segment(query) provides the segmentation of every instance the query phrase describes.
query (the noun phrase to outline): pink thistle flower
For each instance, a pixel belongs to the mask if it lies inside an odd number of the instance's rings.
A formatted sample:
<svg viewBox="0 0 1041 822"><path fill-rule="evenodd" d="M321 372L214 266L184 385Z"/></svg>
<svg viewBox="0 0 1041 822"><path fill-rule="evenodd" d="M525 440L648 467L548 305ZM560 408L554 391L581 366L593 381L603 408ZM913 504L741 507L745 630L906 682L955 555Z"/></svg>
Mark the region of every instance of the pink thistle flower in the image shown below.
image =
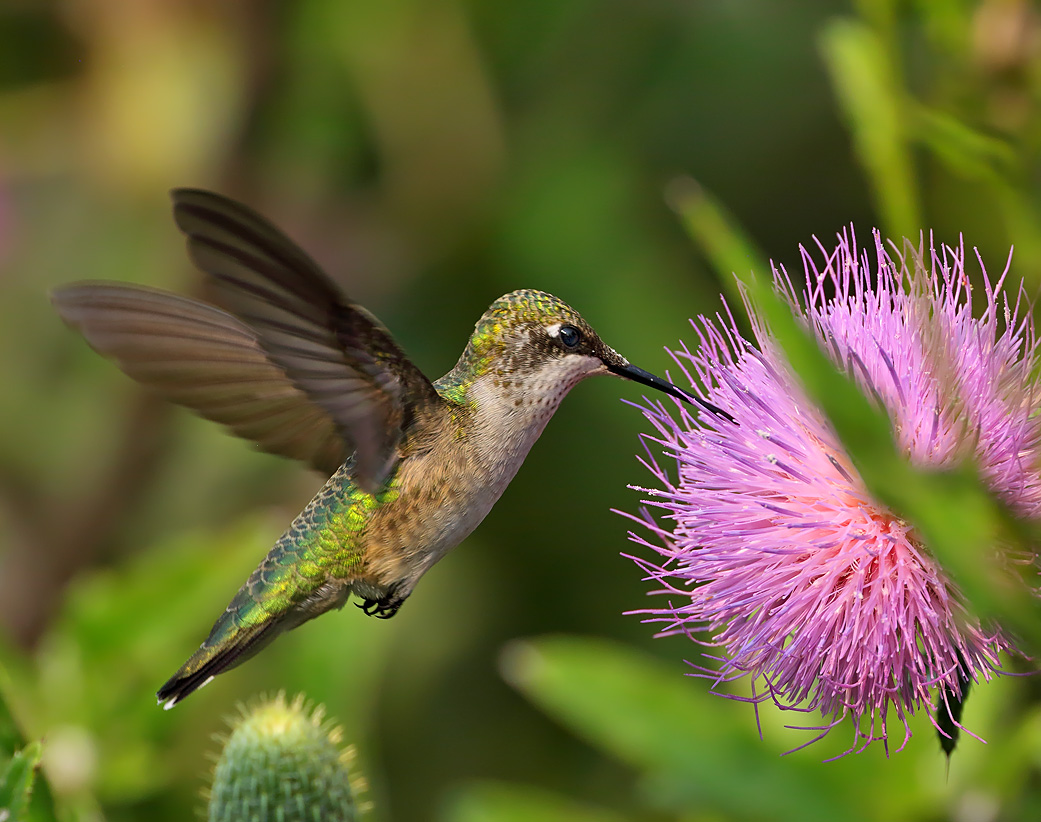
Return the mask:
<svg viewBox="0 0 1041 822"><path fill-rule="evenodd" d="M704 398L730 412L736 423L702 413L697 422L684 407L651 402L641 409L658 433L654 438L677 463L676 478L661 468L649 449L644 462L659 483L646 502L663 513L658 521L645 508L635 517L662 545L631 532L631 540L658 553L653 559L632 557L669 599L667 607L636 611L663 626L660 635L684 634L720 651L718 671L691 663L699 673L720 683L750 677L753 703L770 699L781 709L820 713L825 718L811 744L849 716L856 736L846 754L882 739L888 752L887 720L892 712L905 728L900 750L911 736L906 719L941 694L933 722L961 728L951 710L971 684L1000 674L1000 652L1014 649L1006 634L975 619L937 561L925 551L913 528L871 497L829 423L808 398L760 319L748 305L757 348L741 336L730 314L693 323L700 343L695 353L683 346L673 355L692 386L705 385ZM857 251L849 231L830 254L819 242L823 268L802 248L806 283L798 290L783 268L774 272L774 285L836 363L888 412L898 445L917 466L942 469L971 456L991 490L1022 518L1041 517L1041 421L1036 411L1038 348L1021 286L1010 300L1005 271L995 283L984 272L982 316L973 317L974 294L964 268L964 247L919 249L891 256L876 231L874 265Z"/></svg>

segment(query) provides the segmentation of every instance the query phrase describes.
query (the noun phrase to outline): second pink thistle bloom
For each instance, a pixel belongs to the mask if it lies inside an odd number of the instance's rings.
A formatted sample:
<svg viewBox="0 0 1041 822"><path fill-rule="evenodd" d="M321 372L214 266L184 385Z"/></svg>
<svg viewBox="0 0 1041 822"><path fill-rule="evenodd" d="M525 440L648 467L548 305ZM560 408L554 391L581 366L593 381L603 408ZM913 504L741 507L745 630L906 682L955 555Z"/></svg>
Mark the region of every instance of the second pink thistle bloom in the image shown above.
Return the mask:
<svg viewBox="0 0 1041 822"><path fill-rule="evenodd" d="M893 713L905 728L901 749L909 737L905 720L941 693L960 699L964 682L987 680L1000 671L1000 652L1012 647L1004 633L973 618L939 565L922 546L912 527L870 496L829 423L807 398L785 359L753 311L755 346L743 339L730 318L697 322L698 348L674 353L693 385L706 385L706 398L734 416L736 424L705 414L696 422L686 409L656 402L643 409L667 455L675 456L679 474L647 460L658 486L647 490L661 517L637 517L653 534L631 538L657 554L637 559L669 604L638 612L662 626L662 634L690 634L721 651L718 671L697 666L703 674L722 681L749 676L754 700L823 715L816 739L850 716L857 736L850 751L888 738L887 721ZM890 256L876 234L873 262L845 236L819 267L804 250L805 280L798 288L783 270L774 282L832 359L888 412L898 444L916 465L940 470L972 457L993 492L1022 517L1041 517L1041 421L1037 417L1037 344L1020 288L983 276L982 294L974 294L964 270L964 249L931 249L903 260Z"/></svg>

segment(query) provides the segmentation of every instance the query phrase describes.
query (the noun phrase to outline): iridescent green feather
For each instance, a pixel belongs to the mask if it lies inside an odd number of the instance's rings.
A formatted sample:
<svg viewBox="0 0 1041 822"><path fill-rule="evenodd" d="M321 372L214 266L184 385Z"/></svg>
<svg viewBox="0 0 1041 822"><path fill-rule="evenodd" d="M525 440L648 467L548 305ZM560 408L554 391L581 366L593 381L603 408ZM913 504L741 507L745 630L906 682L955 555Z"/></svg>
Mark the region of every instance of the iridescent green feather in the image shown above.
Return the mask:
<svg viewBox="0 0 1041 822"><path fill-rule="evenodd" d="M468 405L469 390L476 378L486 373L494 360L505 366L504 352L506 343L505 327L515 327L526 322L542 325L551 319L585 325L584 320L566 303L547 293L533 290L518 290L505 295L494 302L476 324L474 332L456 366L433 384L441 397L455 404Z"/></svg>
<svg viewBox="0 0 1041 822"><path fill-rule="evenodd" d="M306 600L323 595L321 588L328 580L348 580L361 569L365 558L360 547L362 532L375 511L398 498L398 482L392 477L375 495L362 491L351 479L352 463L348 460L293 522L241 588L213 627L205 642L171 679L168 685L198 675L213 675L254 655L279 634L298 625L328 608L306 609ZM340 596L345 602L348 591L344 589L324 594Z"/></svg>

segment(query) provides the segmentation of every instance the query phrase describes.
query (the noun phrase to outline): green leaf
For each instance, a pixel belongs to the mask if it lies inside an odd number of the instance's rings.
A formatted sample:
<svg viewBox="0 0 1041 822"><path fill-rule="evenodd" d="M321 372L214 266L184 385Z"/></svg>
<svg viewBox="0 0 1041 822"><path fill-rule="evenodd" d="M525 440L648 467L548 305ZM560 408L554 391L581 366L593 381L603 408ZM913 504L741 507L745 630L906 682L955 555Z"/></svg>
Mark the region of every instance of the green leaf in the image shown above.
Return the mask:
<svg viewBox="0 0 1041 822"><path fill-rule="evenodd" d="M728 290L728 296L740 302L742 298L733 274L741 277L748 272L769 272L770 266L755 243L721 202L689 176L672 181L667 194L669 203L681 218L689 235L708 257L721 282Z"/></svg>
<svg viewBox="0 0 1041 822"><path fill-rule="evenodd" d="M0 759L6 759L14 755L14 753L25 746L26 741L3 695L4 688L0 688ZM6 686L6 676L2 668L0 668L0 686Z"/></svg>
<svg viewBox="0 0 1041 822"><path fill-rule="evenodd" d="M135 799L174 780L168 742L178 729L156 705L152 693L207 632L216 602L224 603L269 544L278 526L263 518L249 517L216 533L194 532L166 540L151 550L136 554L121 565L79 577L70 584L59 615L39 645L35 670L22 669L16 664L8 664L13 686L23 702L33 705L49 734L59 728L87 741L105 766L87 787L103 801ZM18 662L7 658L10 651L0 647L0 665Z"/></svg>
<svg viewBox="0 0 1041 822"><path fill-rule="evenodd" d="M925 145L952 170L970 179L981 180L1000 187L1010 186L1014 178L1022 176L1019 158L1010 144L1006 141L974 130L953 116L941 111L918 105L914 111L913 123L917 134Z"/></svg>
<svg viewBox="0 0 1041 822"><path fill-rule="evenodd" d="M441 822L625 822L625 817L608 810L593 807L553 793L532 787L487 781L471 784L455 793L440 816Z"/></svg>
<svg viewBox="0 0 1041 822"><path fill-rule="evenodd" d="M5 787L0 790L0 810L8 806L4 804L8 795L3 792L7 789L12 768L18 768L19 757L32 759L34 748L28 744L3 694L7 687L7 678L4 670L0 667L0 769L6 764L6 770L0 781ZM55 818L54 802L50 787L46 779L41 774L35 781L35 788L32 793L28 815L18 816L13 814L12 819L26 818L35 822L49 822ZM35 767L40 759L37 752L31 766ZM32 772L30 768L29 778L32 782ZM33 743L38 749L40 743Z"/></svg>
<svg viewBox="0 0 1041 822"><path fill-rule="evenodd" d="M921 212L908 142L904 94L897 71L884 45L868 25L850 20L835 20L825 27L821 37L821 47L834 89L852 135L856 152L872 187L888 234L899 237L916 235L922 227Z"/></svg>
<svg viewBox="0 0 1041 822"><path fill-rule="evenodd" d="M851 806L846 792L853 789L838 778L822 779L820 763L780 757L759 740L748 706L720 698L660 662L625 647L607 641L567 637L552 637L508 646L503 659L504 677L537 705L592 744L636 768L644 777L648 800L676 811L692 807L743 817L804 822L839 819L852 820L869 818L871 799Z"/></svg>
<svg viewBox="0 0 1041 822"><path fill-rule="evenodd" d="M0 822L20 822L28 817L30 800L36 769L39 765L42 753L41 743L33 742L14 755L0 773Z"/></svg>

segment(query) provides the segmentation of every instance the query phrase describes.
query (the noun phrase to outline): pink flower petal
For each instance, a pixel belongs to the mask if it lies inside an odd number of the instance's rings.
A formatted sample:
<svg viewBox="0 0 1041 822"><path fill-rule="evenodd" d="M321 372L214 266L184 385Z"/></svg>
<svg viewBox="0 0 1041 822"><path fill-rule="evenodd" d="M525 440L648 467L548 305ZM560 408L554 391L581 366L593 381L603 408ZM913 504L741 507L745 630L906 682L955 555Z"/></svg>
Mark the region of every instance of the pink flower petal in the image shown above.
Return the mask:
<svg viewBox="0 0 1041 822"><path fill-rule="evenodd" d="M656 432L651 437L677 464L674 478L650 452L644 462L658 484L645 502L659 514L632 517L650 530L650 539L631 533L634 543L657 552L657 559L634 558L669 605L640 612L647 621L660 623L662 635L685 634L719 647L723 655L717 672L694 666L719 682L749 676L755 701L771 700L784 710L819 711L825 722L814 728L822 737L845 717L851 717L858 737L849 751L886 739L889 715L904 722L942 689L960 696L962 679L987 680L1001 671L1000 651L1013 648L1007 636L973 618L935 560L921 547L912 528L870 497L828 422L811 403L758 317L750 313L757 347L742 338L730 316L693 323L700 344L694 352L682 345L673 356L693 386L705 385L704 398L732 413L737 425L718 418L695 420L686 409L656 401L641 408ZM818 243L822 265L804 248L805 281L799 289L784 270L774 270L775 285L818 338L822 348L888 411L898 443L919 466L946 467L972 456L994 492L1023 517L1041 517L1041 422L1037 410L1037 343L1020 285L1010 297L1006 270L996 282L983 273L983 300L974 294L964 267L964 247L918 247L891 254L875 232L874 265L855 248L850 230L830 252Z"/></svg>

